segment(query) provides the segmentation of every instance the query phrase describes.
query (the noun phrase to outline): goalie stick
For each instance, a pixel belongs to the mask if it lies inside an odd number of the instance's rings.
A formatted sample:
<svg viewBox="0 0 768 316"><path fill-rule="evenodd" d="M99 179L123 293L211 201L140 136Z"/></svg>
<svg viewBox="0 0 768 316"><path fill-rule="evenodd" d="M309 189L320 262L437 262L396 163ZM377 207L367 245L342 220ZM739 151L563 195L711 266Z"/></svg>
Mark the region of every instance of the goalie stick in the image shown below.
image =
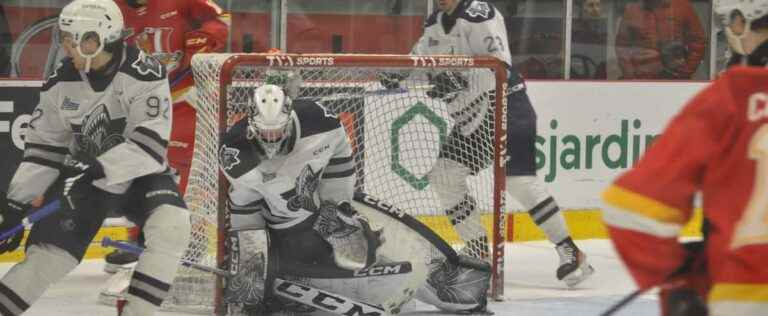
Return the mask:
<svg viewBox="0 0 768 316"><path fill-rule="evenodd" d="M275 278L273 285L273 292L281 297L334 314L341 315L356 315L379 316L391 315L381 307L357 301L353 299L323 290L279 278ZM154 251L154 252L177 258L185 266L225 277L230 277L234 275L225 270L200 264L186 260L165 252ZM113 240L105 236L101 241L102 246L115 248L136 254L141 254L145 248L127 243Z"/></svg>
<svg viewBox="0 0 768 316"><path fill-rule="evenodd" d="M60 200L55 200L38 209L22 219L21 223L5 231L0 234L0 240L4 240L14 235L23 230L24 230L25 226L28 226L46 217L51 214L60 210Z"/></svg>

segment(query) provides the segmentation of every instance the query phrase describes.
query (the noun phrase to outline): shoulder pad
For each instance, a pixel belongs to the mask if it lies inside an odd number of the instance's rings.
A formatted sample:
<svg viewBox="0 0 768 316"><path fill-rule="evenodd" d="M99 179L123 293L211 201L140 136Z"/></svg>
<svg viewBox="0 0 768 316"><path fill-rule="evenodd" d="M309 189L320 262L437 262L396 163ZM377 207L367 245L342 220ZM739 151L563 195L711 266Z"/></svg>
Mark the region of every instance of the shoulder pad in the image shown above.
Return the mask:
<svg viewBox="0 0 768 316"><path fill-rule="evenodd" d="M317 102L306 99L298 99L293 102L294 109L299 121L301 130L300 134L302 138L330 131L339 128L341 125L337 117L331 112Z"/></svg>
<svg viewBox="0 0 768 316"><path fill-rule="evenodd" d="M59 63L57 67L51 75L47 78L45 82L42 86L40 91L48 91L59 82L74 81L82 81L82 79L78 72L75 68L72 62L71 58L67 57L62 59Z"/></svg>
<svg viewBox="0 0 768 316"><path fill-rule="evenodd" d="M432 15L431 13L425 21L424 25L424 29L425 28L429 27L437 23L438 19L439 18L437 18L440 11L437 10L432 13Z"/></svg>
<svg viewBox="0 0 768 316"><path fill-rule="evenodd" d="M125 52L125 60L121 67L120 71L140 81L150 81L165 80L167 77L165 66L156 59L140 50L132 45L126 45Z"/></svg>
<svg viewBox="0 0 768 316"><path fill-rule="evenodd" d="M254 147L247 139L247 119L241 119L227 131L222 141L219 151L219 162L223 171L231 177L236 179L247 173L258 165L260 161Z"/></svg>
<svg viewBox="0 0 768 316"><path fill-rule="evenodd" d="M490 20L494 18L496 13L495 7L491 4L485 1L477 0L473 0L471 1L467 1L464 8L459 17L470 22L478 23Z"/></svg>

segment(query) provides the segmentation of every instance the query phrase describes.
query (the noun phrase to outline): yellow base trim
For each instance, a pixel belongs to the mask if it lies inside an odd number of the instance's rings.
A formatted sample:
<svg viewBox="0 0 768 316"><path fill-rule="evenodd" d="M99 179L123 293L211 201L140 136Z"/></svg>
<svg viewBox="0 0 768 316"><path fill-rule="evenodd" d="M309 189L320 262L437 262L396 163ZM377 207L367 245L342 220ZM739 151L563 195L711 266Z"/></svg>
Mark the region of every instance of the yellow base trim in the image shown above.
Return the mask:
<svg viewBox="0 0 768 316"><path fill-rule="evenodd" d="M603 192L603 200L607 203L619 208L647 217L660 222L667 223L683 224L685 222L683 212L678 209L642 195L615 185L612 185Z"/></svg>
<svg viewBox="0 0 768 316"><path fill-rule="evenodd" d="M752 284L730 283L718 283L720 284L715 284L709 294L709 302L726 301L737 301L760 302L768 302L768 284Z"/></svg>
<svg viewBox="0 0 768 316"><path fill-rule="evenodd" d="M579 209L577 210L567 210L563 212L573 239L603 239L608 238L607 231L602 221L600 209ZM539 227L533 222L527 213L507 214L507 223L512 223L511 235L507 232L507 241L519 242L526 241L545 240L546 237ZM102 258L113 250L101 246L100 241L106 236L116 240L127 240L127 231L125 227L102 227L84 255L86 259ZM446 216L417 216L417 218L428 226L450 243L457 243L460 239ZM701 220L701 211L697 208L691 220L682 230L682 236L691 237L700 236ZM0 262L18 262L24 258L23 247L26 237L26 233L21 245L18 250L0 256ZM489 236L492 236L491 224L493 216L485 213L482 217L482 222ZM509 230L511 225L504 225Z"/></svg>
<svg viewBox="0 0 768 316"><path fill-rule="evenodd" d="M113 249L102 247L100 243L105 236L115 240L127 240L127 229L124 227L102 227L89 246L84 257L85 259L103 258L106 254L110 253ZM0 262L17 262L23 260L24 256L24 246L28 234L28 230L22 240L22 245L15 251L0 255Z"/></svg>

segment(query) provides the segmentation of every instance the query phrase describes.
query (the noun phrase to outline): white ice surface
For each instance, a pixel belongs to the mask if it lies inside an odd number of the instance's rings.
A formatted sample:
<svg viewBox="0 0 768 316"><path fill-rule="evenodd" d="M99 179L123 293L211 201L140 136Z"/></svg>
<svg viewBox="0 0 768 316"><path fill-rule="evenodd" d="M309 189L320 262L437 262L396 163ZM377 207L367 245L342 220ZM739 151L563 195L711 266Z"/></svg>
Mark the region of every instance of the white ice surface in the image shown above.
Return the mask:
<svg viewBox="0 0 768 316"><path fill-rule="evenodd" d="M634 290L634 285L609 242L605 240L585 240L576 243L588 254L588 259L596 269L596 273L589 279L574 289L567 289L565 285L555 279L555 272L558 261L557 255L552 245L546 242L531 242L508 244L506 256L505 281L505 302L491 302L490 309L498 316L553 315L574 316L585 315L598 315L615 302ZM99 289L109 276L102 272L102 260L86 260L71 274L48 290L24 315L35 316L61 315L65 316L116 315L114 307L101 305L96 301ZM654 294L647 294L640 297L616 315L658 315L657 300ZM442 313L426 305L412 302L401 315L442 315ZM0 264L0 273L4 273L10 268L11 264ZM165 316L184 315L177 313L161 313Z"/></svg>

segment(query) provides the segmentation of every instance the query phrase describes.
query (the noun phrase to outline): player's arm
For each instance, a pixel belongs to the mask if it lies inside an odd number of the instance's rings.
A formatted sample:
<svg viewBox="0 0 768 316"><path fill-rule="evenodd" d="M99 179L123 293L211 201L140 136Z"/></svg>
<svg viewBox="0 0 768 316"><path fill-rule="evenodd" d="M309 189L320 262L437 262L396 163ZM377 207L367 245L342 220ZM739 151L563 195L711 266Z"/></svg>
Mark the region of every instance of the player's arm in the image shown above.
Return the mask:
<svg viewBox="0 0 768 316"><path fill-rule="evenodd" d="M144 56L142 62L147 67L156 69L158 76L150 72L141 79L131 81L130 85L124 88L124 94L121 99L128 111L127 126L133 128L124 142L112 148L98 157L106 178L107 184L113 184L122 183L145 175L163 172L168 168L166 156L171 127L171 97L165 70L160 63L150 56Z"/></svg>
<svg viewBox="0 0 768 316"><path fill-rule="evenodd" d="M343 126L334 130L330 136L338 140L334 148L333 154L330 159L327 165L323 170L318 189L320 199L326 201L332 201L337 203L343 201L351 201L353 198L353 194L355 178L355 168L352 148L347 134Z"/></svg>
<svg viewBox="0 0 768 316"><path fill-rule="evenodd" d="M634 168L621 176L603 194L605 205L603 217L616 248L640 287L646 287L659 284L668 276L680 267L688 255L676 240L682 227L692 217L694 194L699 188L708 162L714 157L726 129L734 118L733 112L720 96L723 85L716 83L695 97L671 123Z"/></svg>
<svg viewBox="0 0 768 316"><path fill-rule="evenodd" d="M189 17L193 18L199 27L185 34L187 57L196 53L211 52L219 52L225 50L230 24L230 15L226 13L216 4L212 1L208 0L192 0L188 2Z"/></svg>
<svg viewBox="0 0 768 316"><path fill-rule="evenodd" d="M27 204L37 197L43 195L48 188L58 177L66 156L69 152L68 147L73 135L59 115L59 109L55 100L55 95L59 92L56 87L50 88L52 78L41 89L39 103L32 114L25 137L25 148L22 161L12 179L9 186L8 199Z"/></svg>

